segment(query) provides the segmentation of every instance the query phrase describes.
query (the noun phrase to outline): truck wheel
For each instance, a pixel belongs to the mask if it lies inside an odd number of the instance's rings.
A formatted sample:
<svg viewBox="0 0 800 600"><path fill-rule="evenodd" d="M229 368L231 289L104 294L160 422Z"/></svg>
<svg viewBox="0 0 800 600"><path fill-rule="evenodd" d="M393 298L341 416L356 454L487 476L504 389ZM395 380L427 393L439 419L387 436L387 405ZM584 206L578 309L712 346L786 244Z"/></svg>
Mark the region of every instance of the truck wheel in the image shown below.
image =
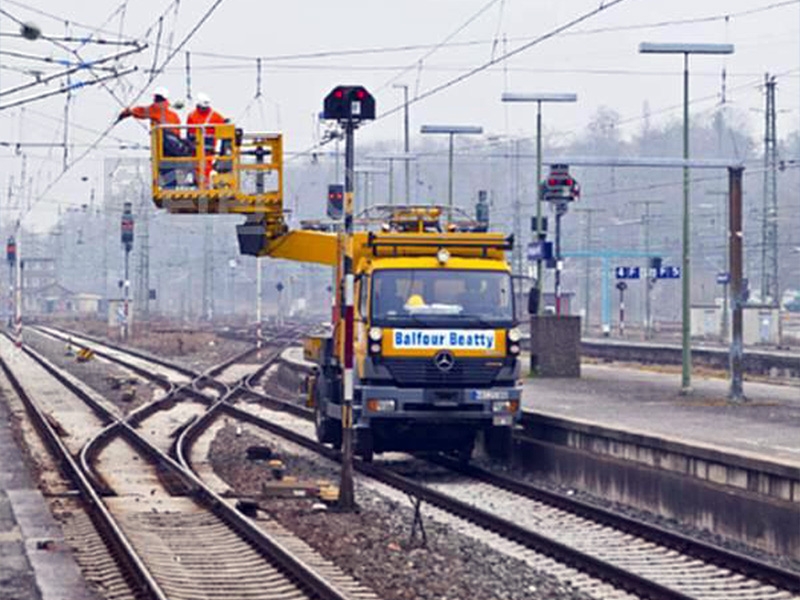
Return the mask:
<svg viewBox="0 0 800 600"><path fill-rule="evenodd" d="M453 454L458 462L464 465L468 464L470 462L474 448L475 442L475 436L473 435L464 441L454 450Z"/></svg>
<svg viewBox="0 0 800 600"><path fill-rule="evenodd" d="M492 427L486 429L484 433L485 449L488 456L493 459L505 462L509 461L511 457L513 445L512 436L512 428L508 427Z"/></svg>
<svg viewBox="0 0 800 600"><path fill-rule="evenodd" d="M315 413L314 413L316 433L317 440L321 443L333 443L335 444L337 436L337 427L338 423L326 416L321 402L318 399L315 403Z"/></svg>
<svg viewBox="0 0 800 600"><path fill-rule="evenodd" d="M356 439L356 451L361 456L363 461L367 463L372 463L374 456L374 451L373 434L371 430L359 430Z"/></svg>

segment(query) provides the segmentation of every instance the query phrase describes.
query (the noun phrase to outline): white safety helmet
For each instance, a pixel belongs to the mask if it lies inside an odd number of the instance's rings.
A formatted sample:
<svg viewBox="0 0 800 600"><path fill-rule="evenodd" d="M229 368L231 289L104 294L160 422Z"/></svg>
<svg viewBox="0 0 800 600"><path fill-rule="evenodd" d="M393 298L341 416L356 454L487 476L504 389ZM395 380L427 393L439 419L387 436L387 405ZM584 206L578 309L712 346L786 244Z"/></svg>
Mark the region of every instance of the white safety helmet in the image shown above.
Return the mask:
<svg viewBox="0 0 800 600"><path fill-rule="evenodd" d="M204 108L205 109L210 108L211 104L211 98L206 94L201 92L197 94L196 102L196 106L200 108Z"/></svg>
<svg viewBox="0 0 800 600"><path fill-rule="evenodd" d="M165 99L169 99L169 91L166 87L162 86L158 86L153 92L153 96L159 96Z"/></svg>

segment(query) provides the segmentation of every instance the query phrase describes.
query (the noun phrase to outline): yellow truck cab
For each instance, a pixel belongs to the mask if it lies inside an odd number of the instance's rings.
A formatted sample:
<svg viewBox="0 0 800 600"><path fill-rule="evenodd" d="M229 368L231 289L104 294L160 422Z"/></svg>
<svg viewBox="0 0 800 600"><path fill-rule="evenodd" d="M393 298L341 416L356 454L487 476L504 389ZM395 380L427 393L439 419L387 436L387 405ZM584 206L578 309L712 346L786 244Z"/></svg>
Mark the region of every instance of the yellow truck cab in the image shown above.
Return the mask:
<svg viewBox="0 0 800 600"><path fill-rule="evenodd" d="M357 452L369 459L375 451L448 451L468 460L478 433L483 433L489 453L501 455L509 450L512 429L520 417L519 342L510 269L504 255L512 240L499 234L439 230L394 231L409 219L407 213L402 221L395 218L378 233L358 232L354 239L355 285L355 323L354 426ZM308 355L321 369L313 384L312 398L319 440L339 444L341 416L339 370L335 368L333 339L310 344ZM428 216L432 208L417 208Z"/></svg>

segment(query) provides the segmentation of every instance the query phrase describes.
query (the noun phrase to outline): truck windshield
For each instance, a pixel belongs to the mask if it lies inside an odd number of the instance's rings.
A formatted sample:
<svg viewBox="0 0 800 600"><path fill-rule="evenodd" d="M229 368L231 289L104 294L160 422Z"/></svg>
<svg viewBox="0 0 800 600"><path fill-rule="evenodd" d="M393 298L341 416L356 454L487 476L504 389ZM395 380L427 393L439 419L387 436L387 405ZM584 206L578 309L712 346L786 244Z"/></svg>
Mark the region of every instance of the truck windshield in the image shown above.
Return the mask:
<svg viewBox="0 0 800 600"><path fill-rule="evenodd" d="M510 327L514 321L512 281L509 273L500 271L455 270L445 269L392 269L377 271L373 274L372 287L372 324L380 326L426 325L430 326L467 325L475 324L485 327Z"/></svg>

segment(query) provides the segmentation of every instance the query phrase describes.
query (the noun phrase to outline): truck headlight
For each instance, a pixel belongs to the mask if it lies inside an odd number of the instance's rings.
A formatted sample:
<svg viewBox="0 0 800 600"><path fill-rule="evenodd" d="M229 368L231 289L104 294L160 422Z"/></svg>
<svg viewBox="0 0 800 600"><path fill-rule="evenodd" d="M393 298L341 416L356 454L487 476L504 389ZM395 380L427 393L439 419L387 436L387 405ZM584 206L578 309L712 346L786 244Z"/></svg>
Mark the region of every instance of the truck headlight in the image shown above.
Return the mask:
<svg viewBox="0 0 800 600"><path fill-rule="evenodd" d="M381 349L381 345L378 343L371 343L369 347L370 353L375 354L379 354Z"/></svg>
<svg viewBox="0 0 800 600"><path fill-rule="evenodd" d="M519 328L513 328L508 330L508 334L507 334L509 342L517 343L522 339L522 334Z"/></svg>
<svg viewBox="0 0 800 600"><path fill-rule="evenodd" d="M518 355L520 352L520 348L519 344L513 343L509 345L508 350L509 354L514 355Z"/></svg>
<svg viewBox="0 0 800 600"><path fill-rule="evenodd" d="M496 401L492 403L492 411L495 413L502 413L511 412L512 408L511 404L513 403L509 400L504 400L502 401Z"/></svg>
<svg viewBox="0 0 800 600"><path fill-rule="evenodd" d="M519 401L520 400L512 399L511 400L497 401L493 402L492 407L493 413L516 413L519 409L520 406Z"/></svg>
<svg viewBox="0 0 800 600"><path fill-rule="evenodd" d="M383 335L383 330L379 327L370 327L368 335L370 340L374 342L381 342Z"/></svg>
<svg viewBox="0 0 800 600"><path fill-rule="evenodd" d="M370 412L393 412L396 408L396 403L395 399L371 398L367 400L367 410Z"/></svg>

